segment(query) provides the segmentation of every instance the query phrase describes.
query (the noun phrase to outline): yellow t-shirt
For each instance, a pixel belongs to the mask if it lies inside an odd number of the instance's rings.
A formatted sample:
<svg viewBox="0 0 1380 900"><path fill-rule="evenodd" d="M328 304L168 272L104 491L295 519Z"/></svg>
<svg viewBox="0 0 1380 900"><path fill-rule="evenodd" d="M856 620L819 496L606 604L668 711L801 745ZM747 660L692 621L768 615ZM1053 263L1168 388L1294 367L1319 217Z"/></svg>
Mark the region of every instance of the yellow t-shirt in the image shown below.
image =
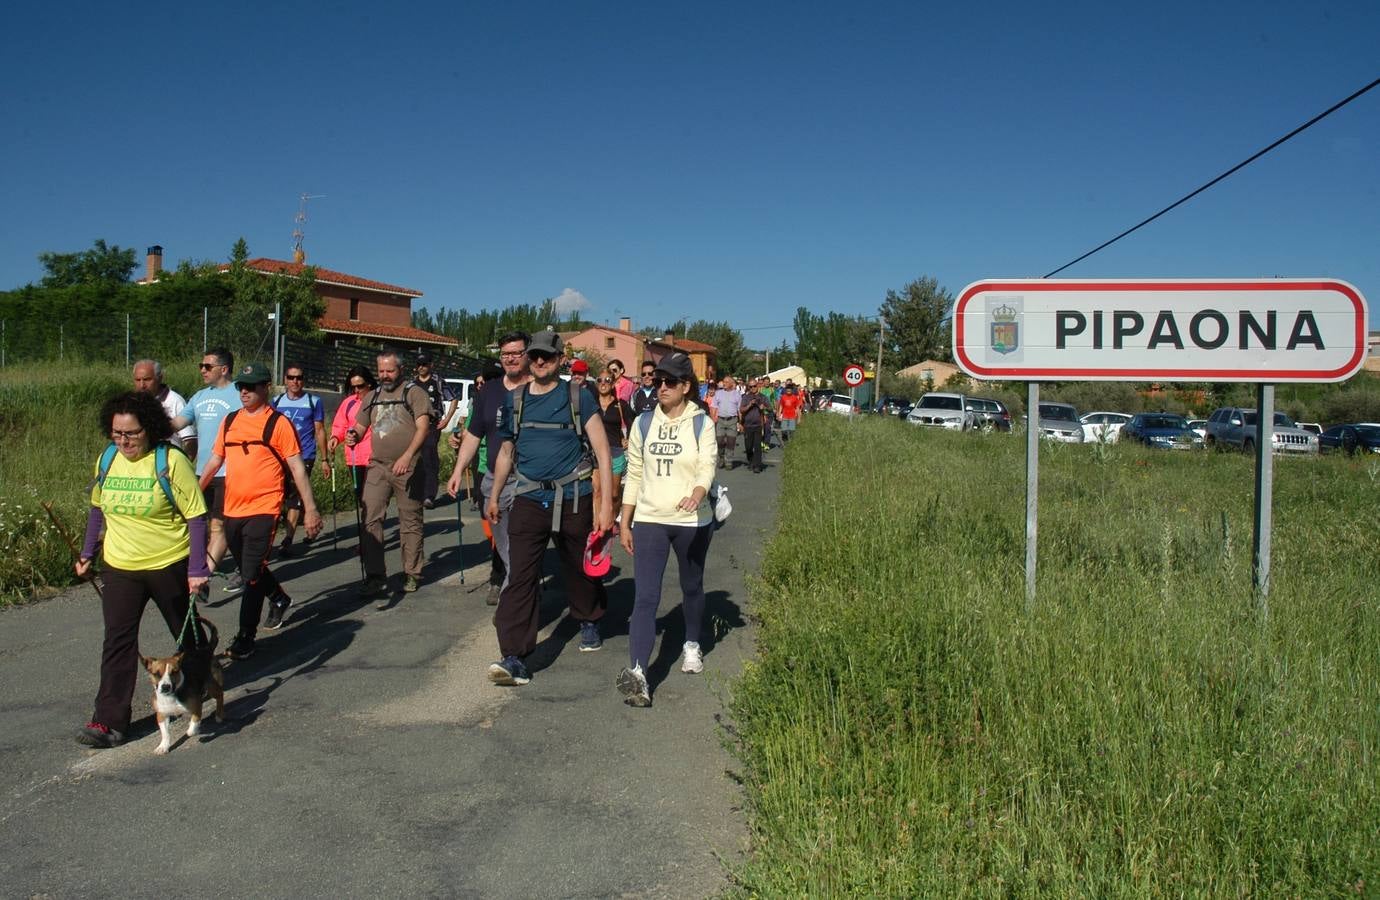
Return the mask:
<svg viewBox="0 0 1380 900"><path fill-rule="evenodd" d="M640 417L630 425L626 472L623 483L623 503L636 505L632 521L694 527L706 525L714 518L708 495L693 512L679 510L677 504L697 486L709 490L716 471L717 449L714 422L694 403L687 403L685 410L673 420L666 417L658 404L655 408L644 446ZM696 415L701 417L697 436L695 425Z"/></svg>
<svg viewBox="0 0 1380 900"><path fill-rule="evenodd" d="M156 476L156 453L151 450L132 462L117 451L102 486L92 486L91 503L102 508L106 525L103 555L107 566L130 571L149 571L161 569L189 556L190 542L186 520L206 513L205 501L199 488L193 465L180 450L170 449L167 454L170 486L182 514L172 508Z"/></svg>

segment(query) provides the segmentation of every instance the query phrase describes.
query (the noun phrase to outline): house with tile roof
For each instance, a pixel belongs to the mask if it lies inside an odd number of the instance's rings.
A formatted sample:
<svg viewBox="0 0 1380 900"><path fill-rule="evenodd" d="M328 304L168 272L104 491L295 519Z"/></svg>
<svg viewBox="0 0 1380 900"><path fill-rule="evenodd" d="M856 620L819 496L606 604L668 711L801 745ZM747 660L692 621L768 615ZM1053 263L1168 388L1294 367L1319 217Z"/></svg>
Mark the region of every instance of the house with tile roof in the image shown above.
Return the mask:
<svg viewBox="0 0 1380 900"><path fill-rule="evenodd" d="M422 291L348 274L315 265L315 291L326 302L326 311L318 321L318 328L330 338L337 340L359 340L385 343L406 348L439 350L457 348L457 339L414 328L411 324L411 301L422 296ZM260 257L247 260L246 267L267 277L299 277L306 264ZM148 247L146 283L154 280L162 265L163 249L159 246ZM229 263L218 266L221 271L229 270Z"/></svg>
<svg viewBox="0 0 1380 900"><path fill-rule="evenodd" d="M705 343L676 337L670 332L660 339L649 339L632 331L632 318L622 317L617 329L597 324L571 335L562 334L569 352L578 355L578 351L592 351L607 361L618 359L624 363L628 373L635 377L643 361L649 359L655 362L677 350L687 353L698 378L702 381L717 367L717 348Z"/></svg>

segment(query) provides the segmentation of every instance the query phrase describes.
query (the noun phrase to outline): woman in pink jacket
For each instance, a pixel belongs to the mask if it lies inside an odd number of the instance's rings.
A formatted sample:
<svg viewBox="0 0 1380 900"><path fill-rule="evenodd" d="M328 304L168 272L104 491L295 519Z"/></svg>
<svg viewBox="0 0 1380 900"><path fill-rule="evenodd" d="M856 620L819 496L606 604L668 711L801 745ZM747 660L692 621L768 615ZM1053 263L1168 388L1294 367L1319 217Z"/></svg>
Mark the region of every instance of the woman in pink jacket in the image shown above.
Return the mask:
<svg viewBox="0 0 1380 900"><path fill-rule="evenodd" d="M355 424L364 395L376 386L375 377L362 366L355 366L349 370L347 380L349 391L337 409L333 420L328 448L332 458L337 446L343 444L346 432ZM346 463L353 476L356 499L360 498L371 454L372 432L367 429L363 438L352 447L344 446Z"/></svg>

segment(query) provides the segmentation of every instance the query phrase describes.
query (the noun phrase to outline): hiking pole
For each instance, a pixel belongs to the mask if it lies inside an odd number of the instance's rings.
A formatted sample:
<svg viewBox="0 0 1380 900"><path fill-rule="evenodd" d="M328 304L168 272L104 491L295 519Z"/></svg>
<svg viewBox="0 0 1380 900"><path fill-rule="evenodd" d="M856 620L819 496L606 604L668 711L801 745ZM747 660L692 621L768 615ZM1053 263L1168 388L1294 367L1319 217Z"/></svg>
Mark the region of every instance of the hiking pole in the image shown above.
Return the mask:
<svg viewBox="0 0 1380 900"><path fill-rule="evenodd" d="M331 495L332 541L332 551L338 550L338 527L336 493L336 468L334 453L332 451L330 460L331 476Z"/></svg>
<svg viewBox="0 0 1380 900"><path fill-rule="evenodd" d="M75 563L80 561L80 550L73 537L55 513L51 502L44 501L40 504L45 511L61 537L67 545ZM89 578L99 598L103 599L102 585L93 567L90 573Z"/></svg>
<svg viewBox="0 0 1380 900"><path fill-rule="evenodd" d="M359 556L362 582L368 579L363 553L362 540L364 531L361 492L359 481L359 475L357 467L351 464L352 478L354 486L354 496L357 525L357 547ZM347 460L349 454L347 449Z"/></svg>
<svg viewBox="0 0 1380 900"><path fill-rule="evenodd" d="M460 572L460 584L465 585L465 571L463 541L463 526L462 505L457 496L456 501L457 527L458 555Z"/></svg>

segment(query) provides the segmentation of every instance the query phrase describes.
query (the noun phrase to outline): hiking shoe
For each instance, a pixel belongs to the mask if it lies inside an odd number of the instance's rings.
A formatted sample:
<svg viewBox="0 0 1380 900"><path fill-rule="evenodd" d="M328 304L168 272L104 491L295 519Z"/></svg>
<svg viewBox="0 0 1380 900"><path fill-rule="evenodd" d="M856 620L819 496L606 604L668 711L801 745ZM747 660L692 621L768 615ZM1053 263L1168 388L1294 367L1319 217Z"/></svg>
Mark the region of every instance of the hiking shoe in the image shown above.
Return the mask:
<svg viewBox="0 0 1380 900"><path fill-rule="evenodd" d="M264 624L265 629L276 630L282 626L285 613L291 604L291 599L285 594L280 593L278 598L270 600L268 612Z"/></svg>
<svg viewBox="0 0 1380 900"><path fill-rule="evenodd" d="M122 743L124 739L124 735L99 722L90 721L76 733L76 740L83 745L99 749L112 748Z"/></svg>
<svg viewBox="0 0 1380 900"><path fill-rule="evenodd" d="M681 672L691 674L699 674L703 672L702 654L699 644L695 642L685 642L683 646L683 654Z"/></svg>
<svg viewBox="0 0 1380 900"><path fill-rule="evenodd" d="M501 584L490 584L486 598L486 605L493 606L498 606L501 591Z"/></svg>
<svg viewBox="0 0 1380 900"><path fill-rule="evenodd" d="M617 677L616 686L623 695L625 704L636 707L651 707L651 698L646 678L640 665L629 668L624 668Z"/></svg>
<svg viewBox="0 0 1380 900"><path fill-rule="evenodd" d="M489 665L487 676L492 684L504 686L514 686L528 684L531 679L531 674L523 662L515 656L507 656L500 661Z"/></svg>
<svg viewBox="0 0 1380 900"><path fill-rule="evenodd" d="M380 575L370 575L361 583L360 592L361 598L371 598L377 596L386 596L387 592L387 587L386 576Z"/></svg>
<svg viewBox="0 0 1380 900"><path fill-rule="evenodd" d="M581 639L579 646L580 652L590 652L600 650L604 645L596 622L586 622L580 623Z"/></svg>
<svg viewBox="0 0 1380 900"><path fill-rule="evenodd" d="M238 571L231 573L226 579L226 583L222 589L224 593L236 593L243 590L244 584L242 577Z"/></svg>
<svg viewBox="0 0 1380 900"><path fill-rule="evenodd" d="M406 593L412 593L417 591L419 586L417 578L411 575L407 575L404 580L403 591Z"/></svg>
<svg viewBox="0 0 1380 900"><path fill-rule="evenodd" d="M255 651L255 638L251 635L241 632L236 635L227 651L227 655L233 660L242 660L251 657Z"/></svg>

